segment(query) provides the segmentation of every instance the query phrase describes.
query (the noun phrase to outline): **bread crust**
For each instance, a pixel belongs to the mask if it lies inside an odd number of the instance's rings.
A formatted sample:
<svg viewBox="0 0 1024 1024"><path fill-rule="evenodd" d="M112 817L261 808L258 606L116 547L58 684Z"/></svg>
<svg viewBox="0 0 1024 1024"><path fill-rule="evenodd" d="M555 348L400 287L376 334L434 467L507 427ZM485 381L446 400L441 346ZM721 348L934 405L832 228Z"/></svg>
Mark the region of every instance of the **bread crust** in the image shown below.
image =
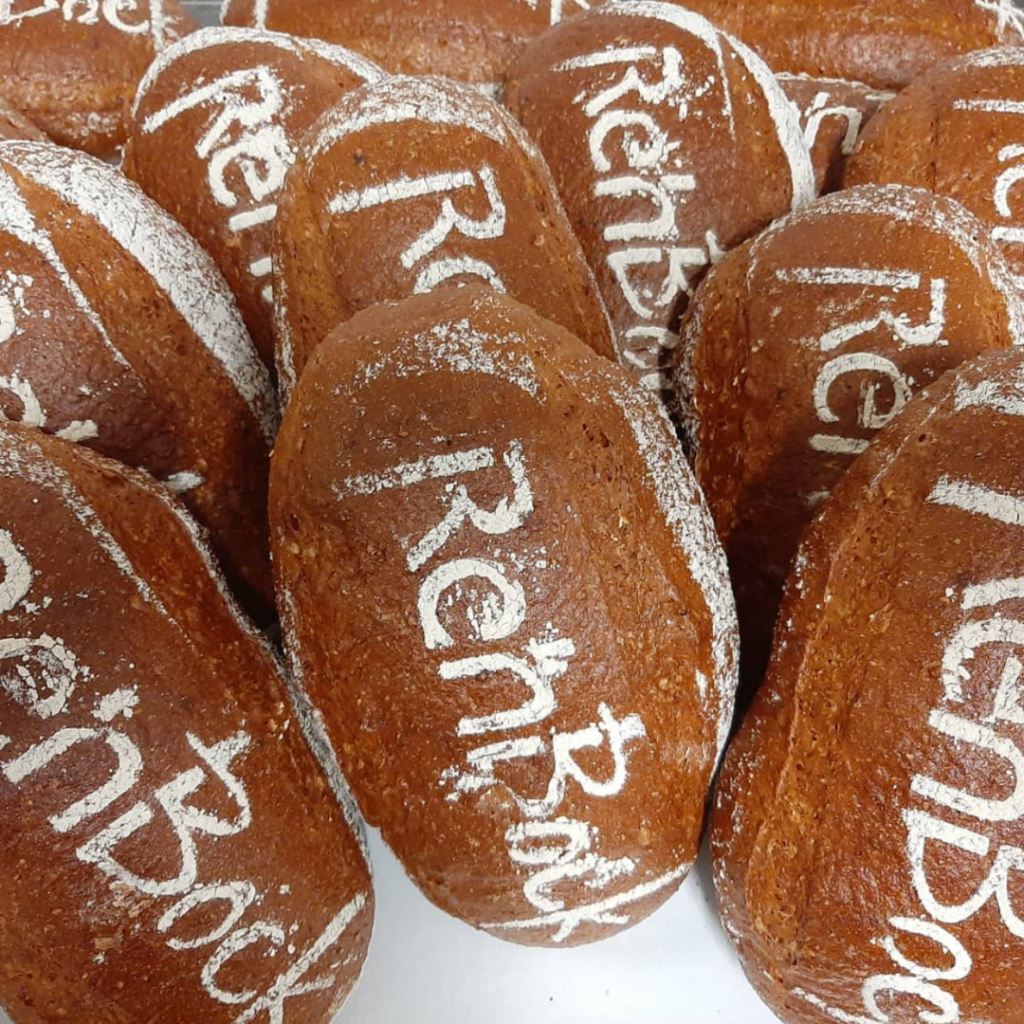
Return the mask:
<svg viewBox="0 0 1024 1024"><path fill-rule="evenodd" d="M775 71L859 81L880 89L899 91L936 64L963 54L997 45L1024 45L1024 13L1010 0L850 0L685 0L684 6L702 14L726 31L736 36L760 54Z"/></svg>
<svg viewBox="0 0 1024 1024"><path fill-rule="evenodd" d="M225 24L261 27L325 40L354 49L393 73L412 75L438 75L495 87L529 40L543 32L550 25L604 2L600 0L476 0L346 0L342 5L329 0L226 0L221 15Z"/></svg>
<svg viewBox="0 0 1024 1024"><path fill-rule="evenodd" d="M302 137L314 121L346 91L382 77L384 73L367 59L342 48L257 29L205 28L165 50L149 69L136 96L123 170L192 234L211 254L233 290L247 326L267 367L273 367L271 252L278 195ZM171 162L168 151L179 155Z"/></svg>
<svg viewBox="0 0 1024 1024"><path fill-rule="evenodd" d="M822 195L841 189L846 160L853 153L858 139L865 126L883 105L895 97L895 93L859 83L838 79L817 78L806 75L784 73L776 75L791 103L796 107L815 171L817 190Z"/></svg>
<svg viewBox="0 0 1024 1024"><path fill-rule="evenodd" d="M845 169L845 185L900 183L924 188L954 198L981 219L1019 276L1024 274L1024 215L1020 210L1018 182L1022 179L1019 106L1024 97L1024 46L986 50L937 66L912 84L869 123Z"/></svg>
<svg viewBox="0 0 1024 1024"><path fill-rule="evenodd" d="M372 925L373 899L367 863L353 828L306 745L274 655L230 597L197 526L176 500L149 478L82 448L21 427L1 425L0 438L0 740L0 1003L15 1023L198 1021L219 1024L273 1020L328 1024L362 970Z"/></svg>
<svg viewBox="0 0 1024 1024"><path fill-rule="evenodd" d="M0 274L0 407L3 417L78 441L127 464L140 466L177 493L211 532L214 548L247 606L264 621L273 605L264 514L270 448L276 430L277 409L269 374L260 362L229 291L211 259L175 221L118 172L89 156L46 143L0 142Z"/></svg>
<svg viewBox="0 0 1024 1024"><path fill-rule="evenodd" d="M573 226L593 269L612 319L619 356L651 389L667 389L680 318L705 270L732 248L814 197L814 173L796 114L768 67L747 48L725 36L699 16L670 4L641 1L602 8L555 26L529 46L509 76L504 101L536 141L549 164Z"/></svg>
<svg viewBox="0 0 1024 1024"><path fill-rule="evenodd" d="M520 300L577 334L603 355L613 356L611 327L595 281L567 219L546 163L511 115L472 87L444 79L394 76L348 93L312 127L289 174L281 197L274 252L275 330L281 390L286 396L317 346L336 325L378 302L481 280Z"/></svg>
<svg viewBox="0 0 1024 1024"><path fill-rule="evenodd" d="M27 118L12 107L0 100L0 141L20 139L39 141L46 141L46 135Z"/></svg>
<svg viewBox="0 0 1024 1024"><path fill-rule="evenodd" d="M285 642L312 704L318 709L361 808L424 893L442 909L498 937L525 944L572 945L605 938L649 915L678 886L697 854L707 788L731 721L736 665L734 608L723 557L703 503L661 407L620 369L524 306L479 285L377 306L353 318L318 349L292 399L274 455L271 494L274 558Z"/></svg>
<svg viewBox="0 0 1024 1024"><path fill-rule="evenodd" d="M730 254L707 276L683 327L675 380L684 429L696 473L729 556L743 635L744 695L747 701L764 676L782 590L802 535L817 508L877 431L901 412L911 396L965 360L1024 340L1024 302L1013 274L980 223L955 202L915 188L869 186L827 196L779 222L754 241Z"/></svg>
<svg viewBox="0 0 1024 1024"><path fill-rule="evenodd" d="M32 120L52 140L110 161L117 158L127 136L131 104L138 84L154 57L167 45L197 29L199 25L177 0L42 0L11 0L0 11L0 97Z"/></svg>
<svg viewBox="0 0 1024 1024"><path fill-rule="evenodd" d="M1020 921L1014 916L1013 852L1022 844L1016 766L1020 758L1019 672L1021 520L1009 514L1022 501L1019 451L1024 393L1024 355L1017 349L978 357L917 396L846 474L806 536L785 596L768 681L725 759L713 821L712 850L722 913L752 983L780 1019L790 1024L823 1024L837 1020L909 1020L924 1014L951 1019L1019 1022ZM1007 870L1005 903L999 870Z"/></svg>

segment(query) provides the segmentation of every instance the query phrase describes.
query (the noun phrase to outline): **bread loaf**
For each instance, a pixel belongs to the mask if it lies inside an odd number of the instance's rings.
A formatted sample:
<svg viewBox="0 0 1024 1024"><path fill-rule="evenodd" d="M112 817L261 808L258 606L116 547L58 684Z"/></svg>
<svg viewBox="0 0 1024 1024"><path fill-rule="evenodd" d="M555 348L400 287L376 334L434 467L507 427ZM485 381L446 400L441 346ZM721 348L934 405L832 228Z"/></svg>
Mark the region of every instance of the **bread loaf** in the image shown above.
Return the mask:
<svg viewBox="0 0 1024 1024"><path fill-rule="evenodd" d="M1024 616L1020 573L1024 516L1024 353L1018 350L981 356L913 400L846 475L806 538L787 591L767 685L726 758L713 825L713 857L722 910L752 983L786 1024L832 1024L836 1021L986 1021L1021 1024L1024 1013L1018 994L1024 927L1019 915L1019 872L1024 862L1022 787L1024 737L1020 687Z"/></svg>
<svg viewBox="0 0 1024 1024"><path fill-rule="evenodd" d="M469 86L437 78L420 79L398 76L347 93L311 130L286 181L280 205L274 259L275 328L281 386L286 395L316 347L339 322L380 301L481 280L518 299L577 334L603 355L613 356L610 325L591 272L559 202L549 170L520 128L506 112Z"/></svg>
<svg viewBox="0 0 1024 1024"><path fill-rule="evenodd" d="M46 137L30 120L8 105L0 99L0 141L19 139L29 139L37 141L45 141Z"/></svg>
<svg viewBox="0 0 1024 1024"><path fill-rule="evenodd" d="M126 138L131 103L138 85L152 59L162 48L199 27L177 0L45 0L8 0L0 6L0 98L29 117L55 141L109 160L116 158Z"/></svg>
<svg viewBox="0 0 1024 1024"><path fill-rule="evenodd" d="M752 243L733 252L707 276L683 327L676 384L696 472L729 557L742 629L745 678L751 689L759 683L769 652L781 591L803 532L817 507L876 432L898 414L913 394L965 359L1024 340L1024 303L1006 263L977 220L955 203L919 190L896 186L859 188L828 197L779 222Z"/></svg>
<svg viewBox="0 0 1024 1024"><path fill-rule="evenodd" d="M233 606L192 521L170 495L143 475L37 431L0 426L0 781L0 1004L16 1024L47 1024L157 1021L214 1024L328 1024L360 973L370 934L373 902L367 865L352 827L303 739L273 654Z"/></svg>
<svg viewBox="0 0 1024 1024"><path fill-rule="evenodd" d="M1024 215L1021 211L1019 182L1024 179L1024 147L1020 146L1024 97L1024 48L1013 47L980 52L941 66L923 76L883 110L865 132L847 167L845 179L848 185L895 182L922 187L957 199L989 227L992 235L1020 276L1024 276Z"/></svg>
<svg viewBox="0 0 1024 1024"><path fill-rule="evenodd" d="M209 257L168 215L118 172L88 156L45 143L0 142L0 416L84 443L124 463L143 467L180 495L212 533L213 546L248 605L266 616L272 602L265 515L269 449L276 427L276 408L269 376L258 358L226 286Z"/></svg>
<svg viewBox="0 0 1024 1024"><path fill-rule="evenodd" d="M757 51L778 72L804 73L817 77L834 77L863 82L877 88L899 90L937 63L971 51L999 45L1021 45L1024 41L1024 15L1013 0L836 0L773 0L768 5L761 0L685 0L684 7L698 12Z"/></svg>
<svg viewBox="0 0 1024 1024"><path fill-rule="evenodd" d="M176 218L209 251L230 284L250 332L267 366L273 366L271 249L278 194L302 136L316 118L349 89L381 77L381 72L364 58L341 48L261 30L204 29L162 52L140 85L124 162L124 172Z"/></svg>
<svg viewBox="0 0 1024 1024"><path fill-rule="evenodd" d="M318 349L294 395L274 454L271 491L273 548L286 645L312 705L319 710L361 808L429 899L456 916L501 938L526 944L573 945L606 937L645 917L673 892L696 857L707 787L729 727L735 681L735 613L722 553L698 491L659 402L565 331L482 285L382 305L355 316Z"/></svg>
<svg viewBox="0 0 1024 1024"><path fill-rule="evenodd" d="M841 188L846 159L852 154L863 127L883 104L894 98L894 93L878 90L864 84L842 80L814 78L806 75L780 74L777 77L787 96L797 109L806 142L810 151L819 193L830 193Z"/></svg>
<svg viewBox="0 0 1024 1024"><path fill-rule="evenodd" d="M326 40L362 52L391 72L414 75L440 74L475 83L496 86L527 41L565 18L601 4L604 0L379 0L344 0L344 4L329 0L226 0L221 14L225 24L260 27Z"/></svg>
<svg viewBox="0 0 1024 1024"><path fill-rule="evenodd" d="M797 117L771 72L756 56L697 16L672 5L641 1L604 7L553 28L529 46L509 77L505 100L543 151L612 317L620 357L652 388L666 387L680 317L704 271L730 249L814 196L814 175Z"/></svg>

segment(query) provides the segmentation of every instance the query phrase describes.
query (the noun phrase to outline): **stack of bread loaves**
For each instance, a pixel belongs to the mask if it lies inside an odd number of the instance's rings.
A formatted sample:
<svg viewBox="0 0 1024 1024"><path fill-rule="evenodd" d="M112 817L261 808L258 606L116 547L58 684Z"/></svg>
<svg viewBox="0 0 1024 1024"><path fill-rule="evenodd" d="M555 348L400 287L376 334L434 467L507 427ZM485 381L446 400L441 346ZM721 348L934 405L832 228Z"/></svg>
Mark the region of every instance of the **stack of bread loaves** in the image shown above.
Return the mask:
<svg viewBox="0 0 1024 1024"><path fill-rule="evenodd" d="M1024 537L1024 228L1016 215L1024 152L1024 17L1009 0L678 0L226 0L222 26L201 29L175 0L0 0L0 1008L14 1024L330 1024L361 976L375 905L363 825L376 831L427 901L491 939L554 949L606 940L654 914L691 872L707 825L723 923L758 994L786 1024L1024 1024L1015 971L1024 963ZM446 991L444 1020L473 1020Z"/></svg>

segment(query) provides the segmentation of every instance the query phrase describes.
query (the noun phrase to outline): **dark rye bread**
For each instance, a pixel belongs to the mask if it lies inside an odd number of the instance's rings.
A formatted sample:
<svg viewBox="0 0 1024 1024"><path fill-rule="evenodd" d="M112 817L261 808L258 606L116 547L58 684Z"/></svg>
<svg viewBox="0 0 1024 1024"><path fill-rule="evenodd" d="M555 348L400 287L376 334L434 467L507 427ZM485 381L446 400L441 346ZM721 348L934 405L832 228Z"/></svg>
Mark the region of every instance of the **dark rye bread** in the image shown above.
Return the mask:
<svg viewBox="0 0 1024 1024"><path fill-rule="evenodd" d="M278 195L304 132L348 90L384 75L368 60L342 48L261 30L213 28L201 30L165 50L149 69L138 90L122 169L183 225L212 255L234 292L247 326L268 368L273 366L271 251Z"/></svg>
<svg viewBox="0 0 1024 1024"><path fill-rule="evenodd" d="M126 138L132 101L138 84L152 60L166 46L196 29L199 25L177 0L9 0L0 6L0 97L32 120L53 140L108 160L116 158Z"/></svg>
<svg viewBox="0 0 1024 1024"><path fill-rule="evenodd" d="M0 867L0 1005L16 1024L135 1024L146 1021L216 1024L329 1023L360 973L371 932L373 901L367 864L352 825L352 806L340 804L304 740L274 655L232 602L195 525L175 499L147 477L81 448L24 428L0 425Z"/></svg>
<svg viewBox="0 0 1024 1024"><path fill-rule="evenodd" d="M768 681L725 760L713 823L712 850L721 910L752 984L785 1024L832 1024L836 1021L985 1021L1020 1024L1024 933L1020 912L1020 872L1024 862L1024 729L1020 660L1024 654L1024 535L1024 353L1017 349L979 357L915 398L849 471L808 533L788 586Z"/></svg>
<svg viewBox="0 0 1024 1024"><path fill-rule="evenodd" d="M325 40L360 51L392 73L415 75L441 75L482 85L496 86L528 41L552 25L589 8L599 6L605 0L342 0L226 0L221 13L225 24L266 28Z"/></svg>
<svg viewBox="0 0 1024 1024"><path fill-rule="evenodd" d="M670 4L639 1L613 4L557 25L532 43L514 67L506 85L505 102L538 144L550 166L570 220L594 271L613 321L618 357L652 389L667 388L680 317L706 269L732 248L815 196L814 173L797 116L768 67L745 47L719 32L703 18Z"/></svg>
<svg viewBox="0 0 1024 1024"><path fill-rule="evenodd" d="M0 416L83 443L127 464L141 467L179 494L211 533L214 548L248 607L265 620L272 606L265 509L269 455L278 416L271 381L249 338L227 286L208 255L166 213L116 170L86 155L46 143L3 142L0 151Z"/></svg>
<svg viewBox="0 0 1024 1024"><path fill-rule="evenodd" d="M705 280L683 327L676 378L677 395L694 466L729 557L741 622L746 698L758 684L767 661L783 586L801 537L818 506L875 433L899 413L913 394L968 358L1024 340L1024 302L1005 261L980 224L958 204L915 188L862 187L827 197L782 220L750 244L731 253Z"/></svg>
<svg viewBox="0 0 1024 1024"><path fill-rule="evenodd" d="M496 936L524 944L571 945L605 938L649 915L676 889L696 858L710 779L730 726L736 667L735 613L723 556L702 500L661 405L622 370L531 310L480 285L378 306L355 316L319 347L293 396L274 453L271 494L274 560L285 641L298 679L320 714L360 806L425 894L444 910Z"/></svg>
<svg viewBox="0 0 1024 1024"><path fill-rule="evenodd" d="M847 187L869 183L899 183L921 187L954 198L977 216L988 228L1019 276L1024 277L1024 213L1021 206L1020 183L1024 178L1022 135L1024 104L1024 47L987 50L941 65L917 80L873 119L861 137L856 150L848 162L844 179Z"/></svg>
<svg viewBox="0 0 1024 1024"><path fill-rule="evenodd" d="M1024 14L1013 0L769 0L685 0L682 6L697 11L753 48L778 72L798 73L863 82L876 88L899 90L936 64L965 53L994 46L1024 44Z"/></svg>
<svg viewBox="0 0 1024 1024"><path fill-rule="evenodd" d="M593 276L564 213L548 168L524 132L508 113L471 86L442 79L395 76L347 93L309 132L282 191L274 254L275 328L281 391L286 397L317 345L342 321L380 301L481 281L526 303L582 338L603 355L613 356L611 327Z"/></svg>
<svg viewBox="0 0 1024 1024"><path fill-rule="evenodd" d="M841 189L846 160L853 153L858 139L865 126L884 104L894 98L896 94L859 83L836 79L825 79L795 74L778 74L777 78L787 96L796 108L814 166L817 188L822 195Z"/></svg>

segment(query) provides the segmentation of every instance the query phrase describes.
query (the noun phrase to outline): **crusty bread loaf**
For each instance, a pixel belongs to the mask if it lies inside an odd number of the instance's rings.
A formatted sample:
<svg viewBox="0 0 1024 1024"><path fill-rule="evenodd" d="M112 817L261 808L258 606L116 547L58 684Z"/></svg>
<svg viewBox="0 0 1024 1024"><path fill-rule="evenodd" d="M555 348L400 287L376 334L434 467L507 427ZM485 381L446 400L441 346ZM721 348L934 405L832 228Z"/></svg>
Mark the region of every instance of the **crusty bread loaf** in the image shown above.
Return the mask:
<svg viewBox="0 0 1024 1024"><path fill-rule="evenodd" d="M895 93L879 90L865 84L837 79L825 79L796 74L778 74L777 78L797 110L814 167L818 192L824 194L841 189L846 160L852 153L863 128L883 104L894 98Z"/></svg>
<svg viewBox="0 0 1024 1024"><path fill-rule="evenodd" d="M860 81L881 89L901 89L935 64L964 53L993 46L1024 44L1024 13L1010 0L797 0L677 0L685 7L699 12L758 52L778 72L790 72Z"/></svg>
<svg viewBox="0 0 1024 1024"><path fill-rule="evenodd" d="M845 181L848 187L868 183L901 183L925 188L957 199L986 224L1020 277L1024 278L1024 221L1019 192L1024 174L1021 145L1024 104L1024 47L986 50L939 66L920 78L877 115L865 131L846 168Z"/></svg>
<svg viewBox="0 0 1024 1024"><path fill-rule="evenodd" d="M445 910L497 936L526 944L570 945L606 937L646 916L676 888L696 856L709 781L729 728L735 682L735 612L722 553L702 500L657 398L637 388L626 372L525 307L481 285L381 305L354 317L319 347L293 396L274 454L271 493L273 550L286 646L364 812L427 896Z"/></svg>
<svg viewBox="0 0 1024 1024"><path fill-rule="evenodd" d="M0 99L0 141L19 139L46 141L46 135L26 117Z"/></svg>
<svg viewBox="0 0 1024 1024"><path fill-rule="evenodd" d="M168 211L211 253L234 291L247 326L266 364L273 366L271 249L278 194L302 136L316 118L347 90L379 78L383 73L366 59L339 47L254 29L203 29L164 51L148 71L138 90L123 170Z"/></svg>
<svg viewBox="0 0 1024 1024"><path fill-rule="evenodd" d="M652 388L666 387L680 317L707 267L783 214L814 197L814 174L797 117L773 75L760 59L697 16L672 5L642 1L607 6L558 25L532 43L511 72L504 99L537 142L549 164L573 226L595 273L614 324L619 355Z"/></svg>
<svg viewBox="0 0 1024 1024"><path fill-rule="evenodd" d="M198 25L177 0L55 0L8 0L0 5L0 97L29 117L55 141L109 160L116 157L126 138L132 100L139 82L153 58L163 47L196 29Z"/></svg>
<svg viewBox="0 0 1024 1024"><path fill-rule="evenodd" d="M779 222L752 243L731 253L704 281L682 330L676 385L696 472L728 554L741 622L745 684L748 692L758 685L768 657L781 592L801 537L815 510L876 431L897 415L912 395L969 357L1024 340L1024 302L1009 268L979 222L956 203L917 189L863 187L828 197Z"/></svg>
<svg viewBox="0 0 1024 1024"><path fill-rule="evenodd" d="M0 151L0 416L84 443L127 464L143 467L181 496L212 533L214 548L249 606L266 616L272 603L265 511L269 449L276 427L276 407L269 375L257 356L228 289L209 257L169 216L120 173L87 155L45 143L3 142Z"/></svg>
<svg viewBox="0 0 1024 1024"><path fill-rule="evenodd" d="M234 1024L295 1021L328 1024L360 973L369 940L373 902L367 865L351 823L352 805L340 805L306 745L273 654L233 605L192 520L169 494L142 474L34 430L0 426L0 857L0 1004L16 1024L139 1022Z"/></svg>
<svg viewBox="0 0 1024 1024"><path fill-rule="evenodd" d="M527 41L563 19L600 4L605 0L342 0L225 0L221 16L225 24L263 27L302 36L320 38L364 53L390 72L414 75L440 74L470 82L490 85L498 83Z"/></svg>
<svg viewBox="0 0 1024 1024"><path fill-rule="evenodd" d="M349 92L311 128L281 196L274 255L275 328L281 389L286 396L316 347L337 324L377 302L481 280L521 301L580 336L598 352L612 357L611 327L592 274L569 225L545 162L509 114L470 86L441 79L398 76Z"/></svg>
<svg viewBox="0 0 1024 1024"><path fill-rule="evenodd" d="M979 357L914 399L850 470L807 535L788 588L767 684L726 758L712 827L715 877L726 926L739 948L749 980L786 1024L834 1024L838 1022L985 1021L1020 1024L1024 926L1019 915L1019 873L1024 862L1021 793L1024 777L1024 716L1020 701L1024 606L1021 559L1024 548L1024 353L1018 349Z"/></svg>

